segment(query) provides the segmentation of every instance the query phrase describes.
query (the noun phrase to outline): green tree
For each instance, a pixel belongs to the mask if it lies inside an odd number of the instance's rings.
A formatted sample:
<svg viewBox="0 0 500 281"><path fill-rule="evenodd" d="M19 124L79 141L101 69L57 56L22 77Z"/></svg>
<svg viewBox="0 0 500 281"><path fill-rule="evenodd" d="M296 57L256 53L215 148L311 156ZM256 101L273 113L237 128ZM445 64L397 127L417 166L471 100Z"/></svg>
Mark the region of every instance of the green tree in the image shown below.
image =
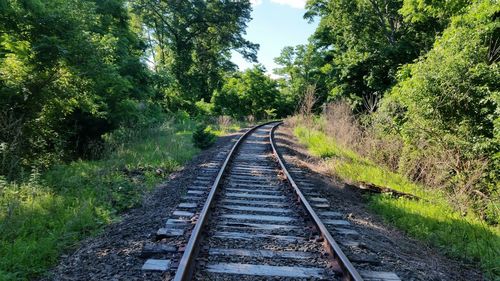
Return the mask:
<svg viewBox="0 0 500 281"><path fill-rule="evenodd" d="M139 103L148 101L148 71L140 59L144 46L135 33L130 30L128 14L124 0L95 1L69 0L40 1L34 0L19 1L2 0L0 4L2 11L0 18L0 114L3 125L0 129L0 141L4 148L1 152L4 160L1 173L10 175L15 172L5 167L44 166L71 155L81 155L88 144L99 139L102 134L122 124L134 123L140 110Z"/></svg>
<svg viewBox="0 0 500 281"><path fill-rule="evenodd" d="M429 24L434 24L434 26L428 26L438 32L442 31L450 23L451 17L462 13L466 11L466 8L473 2L470 0L450 0L446 1L436 0L405 0L400 12L405 17L405 21L414 23Z"/></svg>
<svg viewBox="0 0 500 281"><path fill-rule="evenodd" d="M321 49L317 49L312 43L305 45L300 45L293 47L284 47L279 57L275 58L275 61L280 67L274 70L274 73L282 77L278 81L281 93L288 107L295 108L301 101L306 90L310 86L314 86L316 93L317 103L321 104L327 101L328 95L328 90L326 86L327 78L329 74L327 68L323 68L324 54Z"/></svg>
<svg viewBox="0 0 500 281"><path fill-rule="evenodd" d="M216 91L212 99L215 112L220 114L232 116L241 119L247 116L251 115L258 119L273 117L274 114L283 115L287 109L282 107L282 103L281 96L277 87L277 82L266 75L265 70L261 65L256 65L255 67L229 77L223 86L220 91Z"/></svg>
<svg viewBox="0 0 500 281"><path fill-rule="evenodd" d="M401 11L407 11L411 10L406 3L413 1L393 0L313 0L308 2L305 17L312 20L315 16L320 18L319 25L311 40L317 49L325 50L322 55L324 59L321 67L326 77L330 100L347 99L357 111L373 111L377 107L370 102L378 100L396 81L396 74L398 67L411 62L431 47L436 31L425 24L419 24L406 21Z"/></svg>
<svg viewBox="0 0 500 281"><path fill-rule="evenodd" d="M181 100L188 100L188 106L201 99L210 100L213 91L222 87L221 81L225 71L234 70L234 66L230 61L230 51L235 50L251 61L256 61L256 52L258 45L252 43L243 38L246 24L250 19L251 5L249 1L222 1L182 0L170 1L148 0L133 1L135 10L140 14L143 22L146 26L154 63L158 70L169 72L174 79L173 85L168 85L176 92L180 92Z"/></svg>
<svg viewBox="0 0 500 281"><path fill-rule="evenodd" d="M441 154L445 151L455 151L457 160L448 167L447 176L447 185L452 191L469 192L475 188L486 194L497 194L493 197L498 199L498 188L500 165L499 153L500 149L500 69L498 63L500 59L500 50L498 46L500 35L500 22L498 18L499 9L496 1L479 1L471 6L465 14L453 17L450 27L445 30L430 52L416 62L403 68L399 73L399 81L383 102L378 117L386 122L388 117L392 122L386 123L385 129L391 128L401 135L405 143L405 153L401 161L401 168L407 171L419 166L419 162L426 158ZM470 185L475 175L471 174L470 166L463 163L488 160L488 168L480 176L484 179L481 185Z"/></svg>

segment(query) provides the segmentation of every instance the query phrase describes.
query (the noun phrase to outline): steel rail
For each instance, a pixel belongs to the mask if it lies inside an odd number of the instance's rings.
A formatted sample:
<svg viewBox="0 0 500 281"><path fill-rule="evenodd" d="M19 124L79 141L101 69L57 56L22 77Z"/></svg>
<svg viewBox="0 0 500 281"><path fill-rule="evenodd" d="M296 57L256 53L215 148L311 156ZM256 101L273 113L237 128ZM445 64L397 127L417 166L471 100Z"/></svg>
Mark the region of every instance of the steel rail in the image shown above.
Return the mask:
<svg viewBox="0 0 500 281"><path fill-rule="evenodd" d="M198 246L202 237L201 233L206 222L209 216L209 213L219 186L228 164L244 139L257 129L266 125L278 122L280 121L271 121L256 126L250 129L241 136L234 145L227 156L212 186L209 194L202 210L199 216L199 218L192 232L189 240L186 246L182 257L179 263L177 271L174 277L173 281L184 281L191 280L194 268L196 255L198 254Z"/></svg>
<svg viewBox="0 0 500 281"><path fill-rule="evenodd" d="M299 201L307 212L310 217L319 230L324 240L325 246L328 251L338 263L342 270L343 275L341 279L352 281L362 281L363 279L354 267L333 238L321 220L300 190L288 171L282 159L282 155L277 150L274 137L275 131L278 126L282 124L282 122L280 122L271 129L269 138L273 152L277 159L281 168L284 172L286 179L293 189L297 196Z"/></svg>

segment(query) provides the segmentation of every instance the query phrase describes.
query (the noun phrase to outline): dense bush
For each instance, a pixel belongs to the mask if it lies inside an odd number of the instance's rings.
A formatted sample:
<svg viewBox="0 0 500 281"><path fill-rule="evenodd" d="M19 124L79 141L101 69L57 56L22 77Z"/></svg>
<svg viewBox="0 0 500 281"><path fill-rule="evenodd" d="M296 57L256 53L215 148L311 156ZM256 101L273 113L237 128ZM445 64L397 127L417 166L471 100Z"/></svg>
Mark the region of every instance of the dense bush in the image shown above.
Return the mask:
<svg viewBox="0 0 500 281"><path fill-rule="evenodd" d="M320 17L320 23L308 45L284 48L280 57L275 60L281 66L276 72L286 76L280 83L284 97L292 93L296 103L307 100L306 86L316 84L315 99L309 103L307 112L319 112L323 108L327 121L324 129L345 145L394 171L398 171L412 180L447 191L455 205L464 212L474 209L491 223L498 223L500 168L500 116L500 69L498 65L500 58L500 26L498 1L492 0L477 1L461 0L440 1L402 0L380 1L312 0L307 3L306 18ZM343 101L342 105L325 106L325 102Z"/></svg>
<svg viewBox="0 0 500 281"><path fill-rule="evenodd" d="M198 125L196 129L193 133L192 140L195 146L201 149L205 149L209 147L214 143L216 139L216 135L212 132L211 127L203 124L199 125Z"/></svg>
<svg viewBox="0 0 500 281"><path fill-rule="evenodd" d="M240 119L249 116L253 116L258 119L271 118L276 114L281 116L291 109L286 107L279 92L277 86L277 82L266 75L265 70L262 66L256 66L252 69L249 69L241 73L237 73L227 79L221 90L215 92L212 98L212 102L214 106L214 111L218 114L231 116Z"/></svg>
<svg viewBox="0 0 500 281"><path fill-rule="evenodd" d="M120 127L141 127L157 121L164 111L171 113L185 111L193 115L211 115L211 104L201 102L210 100L214 91L220 89L222 77L236 70L228 55L232 49L239 52L248 60L255 61L258 45L251 43L242 36L249 20L252 7L250 1L164 1L140 0L136 1L116 0L97 1L93 0L23 0L0 0L0 175L5 175L10 180L21 179L24 171L29 171L33 166L45 170L55 163L93 156L103 143L102 136Z"/></svg>
<svg viewBox="0 0 500 281"><path fill-rule="evenodd" d="M29 169L33 166L45 168L58 161L66 159L75 154L79 156L96 142L100 142L100 136L122 125L134 124L144 110L148 110L149 88L147 84L149 75L145 65L140 58L144 44L129 26L129 16L124 0L100 1L40 1L36 0L20 1L1 1L0 32L0 142L3 147L0 151L1 164L0 173L12 178L20 174L23 168Z"/></svg>
<svg viewBox="0 0 500 281"><path fill-rule="evenodd" d="M381 197L372 201L375 209L399 227L418 237L452 250L454 256L473 256L493 278L498 277L498 224L500 220L500 67L500 7L497 0L472 1L468 0L394 0L378 1L356 0L309 0L306 6L306 18L319 21L316 31L307 44L285 48L275 62L281 67L275 72L284 76L279 85L283 96L290 97L300 107L298 117L287 120L297 123L301 131L297 135L308 145L311 152L321 157L331 165L336 175L350 181L364 181L400 188L415 186L428 196L429 202L414 202ZM305 88L316 85L315 98L310 99ZM321 118L313 116L324 108Z"/></svg>
<svg viewBox="0 0 500 281"><path fill-rule="evenodd" d="M404 145L399 167L400 171L415 179L437 186L442 186L457 196L466 198L486 195L495 201L499 199L500 163L497 155L500 150L500 119L499 115L500 91L500 68L498 64L500 54L496 43L500 35L500 23L498 19L498 6L491 1L484 1L471 7L466 14L454 17L450 27L446 29L431 51L416 63L404 67L399 73L399 82L383 101L381 109L376 115L378 127L388 133L400 136ZM487 218L492 222L496 220L490 212L486 210Z"/></svg>

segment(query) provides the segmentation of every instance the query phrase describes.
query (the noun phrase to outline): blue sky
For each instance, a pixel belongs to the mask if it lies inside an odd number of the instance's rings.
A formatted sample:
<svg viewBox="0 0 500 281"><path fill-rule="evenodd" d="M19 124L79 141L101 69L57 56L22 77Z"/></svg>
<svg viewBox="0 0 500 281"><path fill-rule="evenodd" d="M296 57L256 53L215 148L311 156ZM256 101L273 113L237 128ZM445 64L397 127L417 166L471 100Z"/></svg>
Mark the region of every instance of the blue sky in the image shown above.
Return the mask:
<svg viewBox="0 0 500 281"><path fill-rule="evenodd" d="M317 23L310 24L302 18L305 12L304 7L306 0L250 0L253 4L252 20L248 24L247 33L245 38L254 43L260 44L258 55L259 62L264 65L269 73L276 67L273 59L279 55L282 48L286 46L293 46L306 43L308 38L316 29ZM233 53L232 61L239 66L240 70L252 67L252 63L247 62L238 53Z"/></svg>

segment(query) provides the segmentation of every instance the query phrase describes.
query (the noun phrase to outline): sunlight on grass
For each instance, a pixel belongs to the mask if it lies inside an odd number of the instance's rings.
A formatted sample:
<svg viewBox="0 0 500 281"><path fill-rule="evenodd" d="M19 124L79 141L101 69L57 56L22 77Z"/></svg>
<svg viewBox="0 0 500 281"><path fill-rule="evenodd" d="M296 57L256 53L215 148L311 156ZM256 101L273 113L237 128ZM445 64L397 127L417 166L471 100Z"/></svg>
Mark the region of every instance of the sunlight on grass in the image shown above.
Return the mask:
<svg viewBox="0 0 500 281"><path fill-rule="evenodd" d="M139 130L117 130L106 137L105 157L97 161L77 161L64 165L59 165L41 175L34 173L30 181L22 184L8 183L0 178L0 280L26 280L35 278L55 263L63 250L73 247L82 239L97 232L115 219L120 212L140 204L143 194L151 189L171 172L177 169L185 162L192 158L198 151L192 144L191 137L195 122L188 120L175 121L171 120L157 126Z"/></svg>
<svg viewBox="0 0 500 281"><path fill-rule="evenodd" d="M498 267L500 263L499 253L500 245L500 232L498 228L489 226L477 218L471 215L465 217L460 214L444 203L437 204L423 201L416 201L403 198L396 199L386 196L372 196L370 199L370 207L387 220L396 226L406 231L409 235L428 242L438 247L447 254L470 261L478 262L490 277L499 276Z"/></svg>
<svg viewBox="0 0 500 281"><path fill-rule="evenodd" d="M429 191L410 181L403 176L376 165L368 159L364 159L353 151L342 147L324 133L317 131L311 131L299 126L294 131L300 142L306 145L311 153L315 156L329 160L326 163L336 174L345 180L353 182L368 182L377 185L391 188L398 191L412 194L428 200L436 200L436 193L439 193L441 197L445 195L440 191L436 190Z"/></svg>
<svg viewBox="0 0 500 281"><path fill-rule="evenodd" d="M308 130L307 128L299 126L300 127L295 128L295 133L299 138L301 142L307 145L312 155L325 159L334 157L370 164L370 161L363 159L353 151L349 149L344 148L338 145L333 139L329 138L323 133L318 131L312 130Z"/></svg>
<svg viewBox="0 0 500 281"><path fill-rule="evenodd" d="M415 195L423 199L418 201L404 198L396 198L385 195L374 195L369 197L369 206L386 220L399 228L404 230L410 235L438 247L451 256L480 263L488 276L493 279L500 276L500 227L486 225L483 221L471 214L463 215L453 208L442 191L428 188L414 183L401 175L387 170L362 157L351 150L342 147L321 131L311 130L299 125L294 128L294 133L302 144L306 145L312 155L322 158L333 173L348 182L366 182L390 188Z"/></svg>
<svg viewBox="0 0 500 281"><path fill-rule="evenodd" d="M231 133L237 132L244 128L248 126L247 122L237 121L232 121L232 123L227 125L220 125L214 126L214 127L211 131L217 136L223 136L228 134Z"/></svg>
<svg viewBox="0 0 500 281"><path fill-rule="evenodd" d="M1 187L2 193L0 199L0 205L8 212L3 212L0 221L0 268L2 272L3 280L23 280L34 276L42 272L56 261L61 250L73 245L77 241L94 232L102 225L110 222L111 218L109 211L94 205L92 198L70 199L66 195L56 195L48 187L33 182L28 184L18 185L13 184Z"/></svg>

